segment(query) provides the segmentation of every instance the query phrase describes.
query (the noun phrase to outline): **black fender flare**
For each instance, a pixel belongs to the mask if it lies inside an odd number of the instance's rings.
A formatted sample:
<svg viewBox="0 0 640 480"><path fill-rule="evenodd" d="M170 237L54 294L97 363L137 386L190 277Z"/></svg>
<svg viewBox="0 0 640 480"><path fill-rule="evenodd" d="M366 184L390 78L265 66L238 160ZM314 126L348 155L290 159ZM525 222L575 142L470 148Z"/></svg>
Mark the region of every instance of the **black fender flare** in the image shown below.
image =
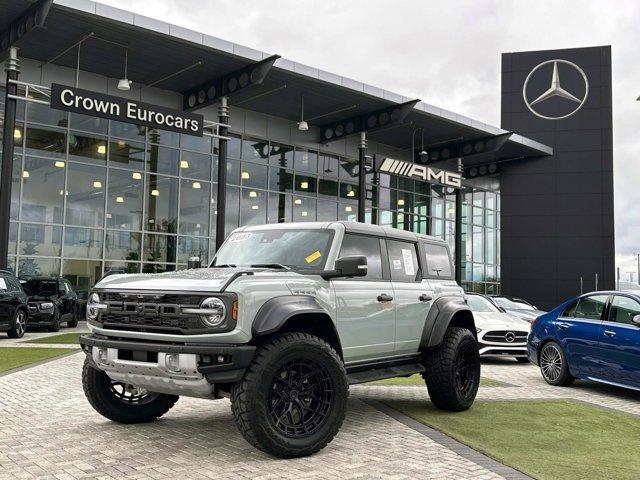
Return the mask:
<svg viewBox="0 0 640 480"><path fill-rule="evenodd" d="M447 329L455 315L461 313L471 319L473 326L473 335L477 336L473 319L473 315L469 307L463 297L459 295L452 295L440 297L435 300L428 313L423 330L420 343L420 351L422 351L439 346L442 342Z"/></svg>
<svg viewBox="0 0 640 480"><path fill-rule="evenodd" d="M254 319L252 326L252 337L257 337L271 334L276 332L282 328L288 320L295 316L309 314L326 316L329 320L330 325L337 337L335 325L329 314L317 301L313 296L303 295L289 295L271 298L260 307Z"/></svg>

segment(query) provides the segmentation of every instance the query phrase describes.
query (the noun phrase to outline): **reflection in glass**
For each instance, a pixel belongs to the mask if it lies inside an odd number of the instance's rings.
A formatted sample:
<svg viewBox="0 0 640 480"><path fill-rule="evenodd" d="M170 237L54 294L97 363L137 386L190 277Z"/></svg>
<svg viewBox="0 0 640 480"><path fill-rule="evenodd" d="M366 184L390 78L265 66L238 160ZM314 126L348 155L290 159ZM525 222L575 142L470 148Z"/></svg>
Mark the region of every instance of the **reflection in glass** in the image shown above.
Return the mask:
<svg viewBox="0 0 640 480"><path fill-rule="evenodd" d="M103 230L72 227L65 227L64 240L64 257L89 258L102 258L102 252Z"/></svg>
<svg viewBox="0 0 640 480"><path fill-rule="evenodd" d="M318 157L317 152L305 149L300 148L296 148L295 151L294 169L298 171L302 171L307 172L316 173L318 168L317 165L318 161Z"/></svg>
<svg viewBox="0 0 640 480"><path fill-rule="evenodd" d="M22 223L20 235L20 255L58 256L61 254L62 234L62 226L57 226Z"/></svg>
<svg viewBox="0 0 640 480"><path fill-rule="evenodd" d="M301 197L293 196L293 222L300 222L315 221L316 211L316 200L313 198L305 197Z"/></svg>
<svg viewBox="0 0 640 480"><path fill-rule="evenodd" d="M104 269L105 274L111 271L115 271L130 274L135 273L139 273L141 265L140 263L128 262L105 262Z"/></svg>
<svg viewBox="0 0 640 480"><path fill-rule="evenodd" d="M265 165L260 165L247 162L242 162L241 169L241 182L242 186L266 189L268 182L268 167Z"/></svg>
<svg viewBox="0 0 640 480"><path fill-rule="evenodd" d="M323 153L319 155L318 164L318 174L322 176L337 178L339 174L339 157Z"/></svg>
<svg viewBox="0 0 640 480"><path fill-rule="evenodd" d="M68 113L64 111L53 109L46 105L30 102L25 102L26 106L28 121L43 124L65 128L68 124ZM30 89L30 98L42 100L48 102L50 99L44 95L39 93L33 89ZM19 104L23 102L18 102Z"/></svg>
<svg viewBox="0 0 640 480"><path fill-rule="evenodd" d="M49 223L62 223L62 214L64 191L65 162L61 160L56 161L48 159L26 157L22 174L22 220Z"/></svg>
<svg viewBox="0 0 640 480"><path fill-rule="evenodd" d="M268 193L268 206L267 223L283 223L292 221L292 199L291 195L272 193Z"/></svg>
<svg viewBox="0 0 640 480"><path fill-rule="evenodd" d="M182 177L192 178L204 180L210 180L212 168L212 156L204 154L182 151L180 157L180 168ZM216 167L216 174L217 172L217 165Z"/></svg>
<svg viewBox="0 0 640 480"><path fill-rule="evenodd" d="M338 204L334 201L317 199L317 221L333 221L337 219L337 210Z"/></svg>
<svg viewBox="0 0 640 480"><path fill-rule="evenodd" d="M112 230L107 230L105 242L105 258L114 260L140 261L141 234L136 232L131 232Z"/></svg>
<svg viewBox="0 0 640 480"><path fill-rule="evenodd" d="M316 192L316 178L311 176L301 175L295 174L295 191L299 193L306 194L314 195Z"/></svg>
<svg viewBox="0 0 640 480"><path fill-rule="evenodd" d="M269 164L275 166L286 168L293 168L293 163L294 151L293 147L288 145L273 142L272 141L270 145Z"/></svg>
<svg viewBox="0 0 640 480"><path fill-rule="evenodd" d="M39 128L29 124L26 134L26 153L42 156L51 157L64 157L66 144L66 133L62 131Z"/></svg>
<svg viewBox="0 0 640 480"><path fill-rule="evenodd" d="M240 220L243 225L257 225L266 223L266 193L264 192L244 188L246 189L242 189L241 208L241 215Z"/></svg>
<svg viewBox="0 0 640 480"><path fill-rule="evenodd" d="M110 132L111 136L140 141L144 143L146 134L146 127L132 124L115 121L112 120L110 123Z"/></svg>
<svg viewBox="0 0 640 480"><path fill-rule="evenodd" d="M64 260L62 271L63 276L70 281L75 291L81 299L86 300L89 291L95 284L102 275L102 262L93 260Z"/></svg>
<svg viewBox="0 0 640 480"><path fill-rule="evenodd" d="M20 257L18 269L18 276L36 276L53 277L59 275L60 267L60 259L43 258L33 257Z"/></svg>
<svg viewBox="0 0 640 480"><path fill-rule="evenodd" d="M72 160L83 161L83 162L104 164L107 156L107 142L105 138L85 136L74 132L69 134L69 158Z"/></svg>
<svg viewBox="0 0 640 480"><path fill-rule="evenodd" d="M146 182L147 210L145 218L145 229L153 231L176 233L177 220L178 190L178 179L153 175L146 175Z"/></svg>
<svg viewBox="0 0 640 480"><path fill-rule="evenodd" d="M162 147L155 145L150 145L147 154L147 160L148 168L150 172L177 176L179 172L179 162L180 158L178 149Z"/></svg>
<svg viewBox="0 0 640 480"><path fill-rule="evenodd" d="M171 263L175 262L176 256L176 237L172 235L145 234L144 238L143 257L144 261L154 262Z"/></svg>
<svg viewBox="0 0 640 480"><path fill-rule="evenodd" d="M340 158L340 165L339 178L344 179L349 179L357 181L358 175L358 160L350 158Z"/></svg>
<svg viewBox="0 0 640 480"><path fill-rule="evenodd" d="M180 222L179 233L186 235L206 236L209 229L209 210L211 202L210 184L206 182L189 180L181 180L180 207Z"/></svg>
<svg viewBox="0 0 640 480"><path fill-rule="evenodd" d="M230 137L227 143L227 154L228 158L239 159L242 157L240 156L241 150L241 142L240 138L236 135L230 134L229 137Z"/></svg>
<svg viewBox="0 0 640 480"><path fill-rule="evenodd" d="M180 134L176 132L165 130L161 130L153 128L149 128L148 131L149 142L152 143L166 146L177 147L179 146Z"/></svg>
<svg viewBox="0 0 640 480"><path fill-rule="evenodd" d="M269 169L269 188L274 191L285 192L292 192L293 188L293 172L291 171L279 168L273 168L273 167Z"/></svg>
<svg viewBox="0 0 640 480"><path fill-rule="evenodd" d="M242 142L242 159L257 162L264 162L269 156L270 151L269 148L269 143L268 141L245 138Z"/></svg>
<svg viewBox="0 0 640 480"><path fill-rule="evenodd" d="M202 265L208 265L208 256L209 242L207 238L189 237L180 236L178 240L178 263L187 263L190 257L199 257Z"/></svg>
<svg viewBox="0 0 640 480"><path fill-rule="evenodd" d="M123 168L128 168L138 170L144 170L144 160L145 152L144 143L135 142L124 140L114 140L109 143L109 157L110 165Z"/></svg>
<svg viewBox="0 0 640 480"><path fill-rule="evenodd" d="M74 113L70 113L70 129L88 132L102 134L108 134L108 120L103 118L90 116Z"/></svg>
<svg viewBox="0 0 640 480"><path fill-rule="evenodd" d="M10 218L12 220L18 220L20 204L20 189L23 175L22 170L22 160L21 156L14 156L12 178L11 195ZM2 139L2 137L0 133L0 143Z"/></svg>
<svg viewBox="0 0 640 480"><path fill-rule="evenodd" d="M108 183L107 212L107 227L124 229L129 230L140 230L142 222L143 192L143 187L142 174L139 172L133 172L125 170L110 169Z"/></svg>
<svg viewBox="0 0 640 480"><path fill-rule="evenodd" d="M142 267L143 273L162 273L170 271L174 271L176 269L175 265L168 264L164 264L144 263Z"/></svg>
<svg viewBox="0 0 640 480"><path fill-rule="evenodd" d="M104 223L105 168L87 165L73 163L69 163L68 166L66 218L66 224L93 227L102 227Z"/></svg>
<svg viewBox="0 0 640 480"><path fill-rule="evenodd" d="M198 152L208 153L212 153L212 144L213 138L209 136L195 137L197 136L181 134L181 148L186 150L190 150ZM217 145L217 138L216 140L215 140Z"/></svg>

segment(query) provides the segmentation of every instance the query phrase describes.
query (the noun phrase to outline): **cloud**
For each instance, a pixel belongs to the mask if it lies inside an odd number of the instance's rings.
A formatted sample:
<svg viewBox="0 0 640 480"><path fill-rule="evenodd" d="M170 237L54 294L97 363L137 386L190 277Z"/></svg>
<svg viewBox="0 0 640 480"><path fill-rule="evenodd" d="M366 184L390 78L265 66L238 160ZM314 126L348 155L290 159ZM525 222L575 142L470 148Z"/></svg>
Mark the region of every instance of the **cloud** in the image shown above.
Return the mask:
<svg viewBox="0 0 640 480"><path fill-rule="evenodd" d="M108 4L189 28L355 79L496 125L500 122L500 56L502 52L602 45L612 45L613 67L616 246L619 262L624 271L636 265L632 253L640 250L640 163L638 156L640 149L640 102L634 101L640 94L640 72L638 58L640 3L634 0L598 1L577 0L569 1L545 0L533 2L496 1L407 0L403 1L367 0L313 2L296 0L195 1L191 0L155 0L151 12L147 0L102 0Z"/></svg>

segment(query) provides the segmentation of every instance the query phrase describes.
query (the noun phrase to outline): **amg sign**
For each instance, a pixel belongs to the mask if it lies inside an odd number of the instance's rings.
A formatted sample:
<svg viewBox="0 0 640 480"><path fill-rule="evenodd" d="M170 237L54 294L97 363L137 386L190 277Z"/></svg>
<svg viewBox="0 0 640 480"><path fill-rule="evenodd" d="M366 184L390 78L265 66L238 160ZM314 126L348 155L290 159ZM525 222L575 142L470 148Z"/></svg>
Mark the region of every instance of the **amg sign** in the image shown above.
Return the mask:
<svg viewBox="0 0 640 480"><path fill-rule="evenodd" d="M389 158L384 158L377 169L378 171L402 176L419 179L425 182L444 185L455 188L461 188L462 180L462 175L458 173L431 168L427 166Z"/></svg>
<svg viewBox="0 0 640 480"><path fill-rule="evenodd" d="M182 133L189 135L202 137L204 119L202 115L184 112L142 102L52 83L51 92L51 108L129 123Z"/></svg>

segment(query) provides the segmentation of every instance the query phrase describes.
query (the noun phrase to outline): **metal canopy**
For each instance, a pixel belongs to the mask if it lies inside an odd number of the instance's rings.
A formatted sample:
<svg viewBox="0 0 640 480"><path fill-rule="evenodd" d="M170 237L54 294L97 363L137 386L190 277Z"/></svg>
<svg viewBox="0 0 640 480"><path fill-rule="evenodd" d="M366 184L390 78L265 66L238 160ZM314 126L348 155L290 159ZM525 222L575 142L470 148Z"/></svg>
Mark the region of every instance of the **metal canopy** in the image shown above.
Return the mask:
<svg viewBox="0 0 640 480"><path fill-rule="evenodd" d="M17 42L22 57L47 62L91 32L95 35L82 43L81 70L122 79L125 49L101 39L128 46L128 77L136 83L148 85L198 62L202 64L157 83L156 87L181 93L191 90L210 81L268 58L267 54L159 21L85 0L60 0L52 6L43 28L34 29L30 34ZM234 95L229 104L296 122L300 120L300 102L304 95L305 118L323 117L318 123L309 122L316 127L339 121L345 117L344 110L350 107L348 117L355 117L403 103L411 99L280 58L261 84ZM468 141L506 133L500 129L420 102L408 113L404 124L370 132L367 140L410 151L413 129L424 128L426 145L461 139ZM532 157L552 154L552 149L514 133L500 151L500 155ZM0 0L0 24L29 6L29 2L22 0ZM72 50L52 62L72 69L76 64L76 50Z"/></svg>

